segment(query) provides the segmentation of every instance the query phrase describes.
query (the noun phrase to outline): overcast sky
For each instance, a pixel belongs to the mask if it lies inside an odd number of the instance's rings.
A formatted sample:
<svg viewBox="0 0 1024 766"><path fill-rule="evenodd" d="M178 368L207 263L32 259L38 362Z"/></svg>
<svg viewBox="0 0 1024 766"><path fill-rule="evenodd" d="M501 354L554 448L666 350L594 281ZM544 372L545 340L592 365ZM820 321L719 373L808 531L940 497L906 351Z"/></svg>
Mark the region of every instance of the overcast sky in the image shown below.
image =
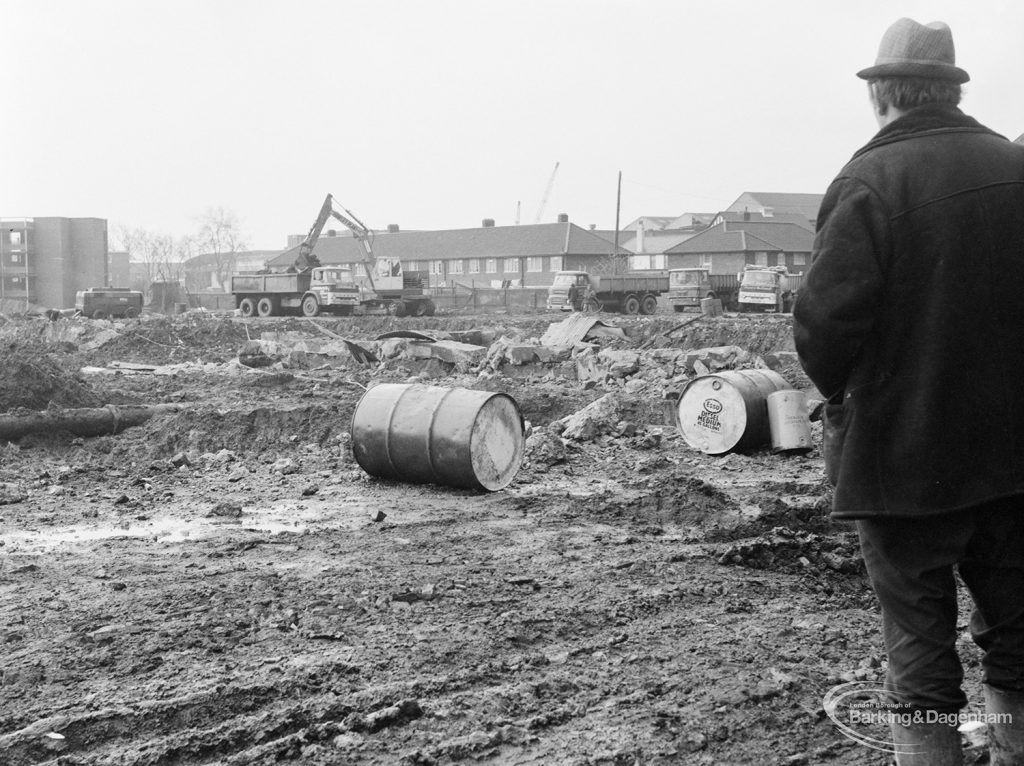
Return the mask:
<svg viewBox="0 0 1024 766"><path fill-rule="evenodd" d="M718 211L745 191L821 193L847 158L877 130L857 70L872 64L884 29L900 16L951 24L960 65L970 73L962 109L1012 139L1024 132L1024 7L1019 0L900 1L752 0L364 0L3 0L0 72L4 72L0 216L91 216L175 237L195 232L203 211L220 206L236 212L252 249L283 249L288 234L308 231L328 191L370 226L433 229L475 227L486 217L505 225L535 222L556 162L558 166L542 218L552 222L562 212L583 226L615 227L617 173L622 172L621 224L640 216Z"/></svg>

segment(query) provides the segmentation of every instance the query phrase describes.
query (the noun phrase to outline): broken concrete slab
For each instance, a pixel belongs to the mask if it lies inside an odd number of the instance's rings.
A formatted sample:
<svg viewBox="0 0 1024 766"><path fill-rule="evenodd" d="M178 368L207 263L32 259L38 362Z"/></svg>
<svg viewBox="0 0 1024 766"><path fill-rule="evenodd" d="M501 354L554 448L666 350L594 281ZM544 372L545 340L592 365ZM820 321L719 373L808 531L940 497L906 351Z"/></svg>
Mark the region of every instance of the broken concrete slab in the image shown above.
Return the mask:
<svg viewBox="0 0 1024 766"><path fill-rule="evenodd" d="M481 362L487 354L488 349L484 347L452 341L438 341L431 343L423 343L419 342L410 344L407 353L410 358L434 358L446 362L459 365L472 365Z"/></svg>
<svg viewBox="0 0 1024 766"><path fill-rule="evenodd" d="M608 375L615 378L624 378L632 375L639 371L640 365L640 356L637 352L629 350L607 348L601 350L597 355L599 361L607 370Z"/></svg>
<svg viewBox="0 0 1024 766"><path fill-rule="evenodd" d="M688 371L699 374L742 367L753 368L764 365L760 359L746 350L738 346L720 346L687 351L684 353L683 364Z"/></svg>
<svg viewBox="0 0 1024 766"><path fill-rule="evenodd" d="M530 364L537 361L537 354L536 349L542 347L530 345L509 345L505 350L506 357L509 363L515 365L523 365Z"/></svg>
<svg viewBox="0 0 1024 766"><path fill-rule="evenodd" d="M603 435L623 431L623 424L635 423L639 418L639 403L636 397L616 391L605 395L575 413L552 423L552 428L556 430L560 428L562 438L580 441L590 441Z"/></svg>

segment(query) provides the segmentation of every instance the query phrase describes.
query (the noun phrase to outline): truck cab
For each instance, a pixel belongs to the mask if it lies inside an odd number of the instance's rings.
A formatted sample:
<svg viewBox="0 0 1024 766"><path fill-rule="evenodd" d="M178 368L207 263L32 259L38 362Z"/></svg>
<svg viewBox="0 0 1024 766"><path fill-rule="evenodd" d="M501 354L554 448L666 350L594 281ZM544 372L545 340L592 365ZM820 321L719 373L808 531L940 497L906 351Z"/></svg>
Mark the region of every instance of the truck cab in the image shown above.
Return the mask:
<svg viewBox="0 0 1024 766"><path fill-rule="evenodd" d="M740 311L761 311L768 310L782 312L789 294L788 283L788 275L785 267L767 267L749 266L738 275L739 281L738 299Z"/></svg>
<svg viewBox="0 0 1024 766"><path fill-rule="evenodd" d="M555 310L570 311L574 309L574 299L578 296L582 297L588 286L591 286L591 279L589 273L582 271L558 271L555 276L552 284L549 288L546 305L549 310Z"/></svg>
<svg viewBox="0 0 1024 766"><path fill-rule="evenodd" d="M688 308L699 308L702 299L718 297L710 281L709 269L696 267L673 269L669 271L669 285L668 300L676 312L681 312Z"/></svg>

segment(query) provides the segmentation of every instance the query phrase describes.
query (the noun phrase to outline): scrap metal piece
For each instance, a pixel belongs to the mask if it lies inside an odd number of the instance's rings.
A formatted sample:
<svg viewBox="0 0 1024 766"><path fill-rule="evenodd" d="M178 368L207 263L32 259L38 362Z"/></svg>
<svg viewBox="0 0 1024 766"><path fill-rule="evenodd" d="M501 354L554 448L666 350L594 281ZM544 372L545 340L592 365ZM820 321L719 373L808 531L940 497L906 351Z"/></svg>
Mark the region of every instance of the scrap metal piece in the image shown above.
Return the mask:
<svg viewBox="0 0 1024 766"><path fill-rule="evenodd" d="M377 364L379 361L375 354L353 342L346 339L342 339L349 351L357 362L361 364Z"/></svg>
<svg viewBox="0 0 1024 766"><path fill-rule="evenodd" d="M551 324L539 340L541 344L547 346L572 346L592 335L601 335L625 338L625 334L621 328L603 323L592 315L581 313L574 313L561 322Z"/></svg>

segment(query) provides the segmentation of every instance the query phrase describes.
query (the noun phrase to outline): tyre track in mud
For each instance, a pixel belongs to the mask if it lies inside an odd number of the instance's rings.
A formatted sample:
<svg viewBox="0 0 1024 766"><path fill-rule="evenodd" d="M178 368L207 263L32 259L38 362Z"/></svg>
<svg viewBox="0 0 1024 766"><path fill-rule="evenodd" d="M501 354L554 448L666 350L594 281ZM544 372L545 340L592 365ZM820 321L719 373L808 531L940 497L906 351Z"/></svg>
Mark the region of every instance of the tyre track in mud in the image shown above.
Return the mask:
<svg viewBox="0 0 1024 766"><path fill-rule="evenodd" d="M466 761L517 763L881 764L836 733L820 710L823 691L854 671L878 672L876 617L862 577L826 567L821 557L842 534L821 521L820 458L785 460L765 454L711 458L688 451L677 438L609 440L573 447L562 465L527 465L509 490L491 495L371 481L343 457L339 438L359 392L332 384L329 370L323 382L295 380L242 389L236 379L216 375L118 381L128 399L152 393L198 404L191 414L82 444L37 439L10 460L31 490L28 504L0 510L0 634L0 762L72 764L436 764ZM536 424L575 410L601 394L568 383L498 377L484 384L517 397ZM212 450L225 445L238 452L233 463L166 467L174 450ZM762 349L778 342L780 321L733 321ZM725 325L694 330L695 343L732 342ZM227 498L241 506L237 519L209 519L210 508ZM283 456L298 461L297 475L273 475L270 465ZM235 324L211 335L237 337ZM122 358L133 349L126 343L110 352ZM151 330L182 335L173 323ZM377 509L387 512L383 523L368 520ZM771 535L790 526L797 536Z"/></svg>
<svg viewBox="0 0 1024 766"><path fill-rule="evenodd" d="M636 750L635 721L666 705L640 750L652 754L650 739L663 740L662 758L678 752L680 735L695 752L736 738L734 732L684 732L707 713L699 708L727 695L732 670L717 677L722 662L736 665L724 616L751 613L751 581L714 563L715 546L687 543L693 517L647 518L625 490L602 511L585 482L571 492L521 491L511 511L494 496L450 497L364 482L368 500L389 494L392 510L387 523L334 531L328 513L317 528L271 536L223 527L218 536L191 544L117 539L117 559L130 576L117 580L133 598L118 608L107 599L80 598L61 622L88 633L70 653L76 665L112 668L118 682L105 690L115 711L67 710L61 763L211 763L233 757L236 763L284 758L330 762L341 750L364 762L393 763L397 751L410 762L428 762L494 751L528 758L561 758L602 730L616 759ZM374 735L359 731L358 718L411 697L425 710L423 717ZM87 554L81 564L32 573L66 580L72 596L94 595ZM10 749L14 763L42 763L56 755L37 737L24 735ZM155 632L188 650L178 656L164 643L112 657L118 642ZM206 693L163 699L169 690L254 674L274 679L261 683L218 682ZM88 639L99 623L121 619L134 614L132 627ZM773 609L782 614L793 609L792 593L772 586ZM717 681L702 691L678 678L695 670ZM645 525L623 529L623 509ZM30 725L32 706L19 719L3 722ZM166 658L147 671L146 655ZM42 643L37 656L53 654L53 646ZM623 715L638 701L645 712ZM266 656L283 658L266 669Z"/></svg>

